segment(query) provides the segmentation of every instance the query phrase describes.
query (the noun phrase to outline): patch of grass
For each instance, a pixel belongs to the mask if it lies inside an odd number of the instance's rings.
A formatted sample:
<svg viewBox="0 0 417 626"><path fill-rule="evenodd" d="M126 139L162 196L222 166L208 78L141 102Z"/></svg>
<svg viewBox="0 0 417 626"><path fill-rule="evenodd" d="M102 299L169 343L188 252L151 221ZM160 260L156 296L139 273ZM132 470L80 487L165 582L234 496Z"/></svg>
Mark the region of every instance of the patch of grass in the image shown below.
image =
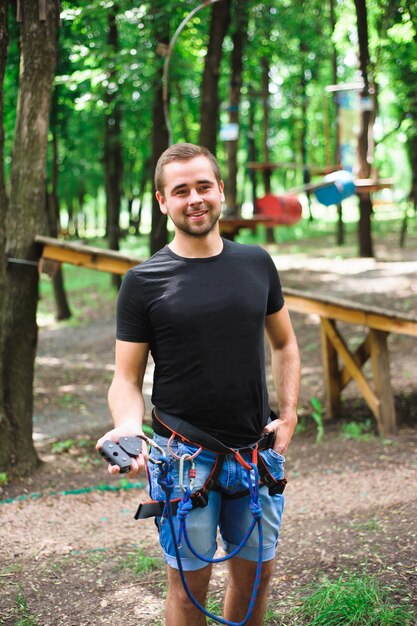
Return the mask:
<svg viewBox="0 0 417 626"><path fill-rule="evenodd" d="M367 441L375 436L372 431L372 424L370 419L368 419L364 422L349 422L342 424L341 429L341 433L344 439L360 441Z"/></svg>
<svg viewBox="0 0 417 626"><path fill-rule="evenodd" d="M150 573L161 569L162 565L161 559L155 557L147 556L142 548L138 548L135 552L128 554L122 564L122 568L130 570L136 575L141 575Z"/></svg>
<svg viewBox="0 0 417 626"><path fill-rule="evenodd" d="M274 609L270 608L266 610L264 618L264 626L277 626L282 623L281 617Z"/></svg>
<svg viewBox="0 0 417 626"><path fill-rule="evenodd" d="M313 420L316 433L315 443L320 444L324 436L324 407L317 397L313 396L310 401L312 410L304 409L300 408L298 415L299 419L296 429L296 433L301 433L310 431L312 426L311 420Z"/></svg>
<svg viewBox="0 0 417 626"><path fill-rule="evenodd" d="M69 452L71 449L75 448L79 449L92 448L93 444L90 440L86 439L74 439L70 438L65 440L58 441L53 443L51 447L52 454L60 454Z"/></svg>
<svg viewBox="0 0 417 626"><path fill-rule="evenodd" d="M67 409L75 409L80 407L82 403L81 400L74 395L69 393L65 393L60 397L58 399L58 403L60 407L60 408Z"/></svg>
<svg viewBox="0 0 417 626"><path fill-rule="evenodd" d="M19 616L15 622L13 626L39 626L37 620L31 615L27 605L27 601L22 591L19 591L16 599L16 603Z"/></svg>
<svg viewBox="0 0 417 626"><path fill-rule="evenodd" d="M60 454L68 452L73 446L76 440L72 439L66 439L68 440L58 441L53 443L51 447L51 450L53 454Z"/></svg>
<svg viewBox="0 0 417 626"><path fill-rule="evenodd" d="M316 425L317 429L316 440L316 444L318 444L322 441L324 434L324 411L323 406L319 399L314 396L310 400L313 410L311 415Z"/></svg>
<svg viewBox="0 0 417 626"><path fill-rule="evenodd" d="M90 449L93 450L95 443L90 439L65 439L61 441L55 441L51 446L51 450L52 454L62 454L69 451L74 449L79 450L83 449L86 450Z"/></svg>
<svg viewBox="0 0 417 626"><path fill-rule="evenodd" d="M355 529L355 530L359 531L368 532L377 532L381 530L380 523L374 518L372 518L366 521L354 524L353 525Z"/></svg>
<svg viewBox="0 0 417 626"><path fill-rule="evenodd" d="M87 555L87 559L90 564L96 565L103 562L104 561L108 558L108 556L106 548L96 548L88 551Z"/></svg>
<svg viewBox="0 0 417 626"><path fill-rule="evenodd" d="M330 581L327 577L320 583L313 586L310 595L302 598L302 606L295 610L295 614L302 618L303 622L311 626L412 626L417 616L405 607L393 604L389 597L390 588L381 584L377 579L364 574L353 573L349 574L344 573L335 581Z"/></svg>
<svg viewBox="0 0 417 626"><path fill-rule="evenodd" d="M0 472L0 485L7 485L9 480L9 478L7 472Z"/></svg>
<svg viewBox="0 0 417 626"><path fill-rule="evenodd" d="M222 614L222 606L219 600L213 596L209 596L207 599L206 605L206 609L214 615L217 616L221 616ZM219 623L208 617L207 621L207 625L214 625Z"/></svg>

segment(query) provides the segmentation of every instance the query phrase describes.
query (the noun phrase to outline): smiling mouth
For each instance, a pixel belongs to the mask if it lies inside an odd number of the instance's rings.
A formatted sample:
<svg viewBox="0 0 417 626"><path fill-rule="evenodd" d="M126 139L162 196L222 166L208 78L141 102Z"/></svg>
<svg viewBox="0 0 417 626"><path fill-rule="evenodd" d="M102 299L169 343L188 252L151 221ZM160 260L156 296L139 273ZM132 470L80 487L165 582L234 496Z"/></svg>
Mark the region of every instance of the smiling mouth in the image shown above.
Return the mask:
<svg viewBox="0 0 417 626"><path fill-rule="evenodd" d="M208 212L208 210L204 209L203 210L195 211L188 213L187 215L191 220L195 220L202 219Z"/></svg>

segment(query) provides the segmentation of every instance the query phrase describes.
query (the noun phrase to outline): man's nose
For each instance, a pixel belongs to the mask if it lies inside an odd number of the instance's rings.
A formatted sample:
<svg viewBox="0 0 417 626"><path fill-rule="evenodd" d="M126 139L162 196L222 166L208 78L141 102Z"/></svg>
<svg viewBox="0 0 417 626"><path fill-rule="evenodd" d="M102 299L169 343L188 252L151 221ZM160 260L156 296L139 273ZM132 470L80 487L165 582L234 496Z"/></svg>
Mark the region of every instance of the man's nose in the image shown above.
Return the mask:
<svg viewBox="0 0 417 626"><path fill-rule="evenodd" d="M199 193L196 189L192 189L190 190L189 199L189 204L200 204L202 201L201 195Z"/></svg>

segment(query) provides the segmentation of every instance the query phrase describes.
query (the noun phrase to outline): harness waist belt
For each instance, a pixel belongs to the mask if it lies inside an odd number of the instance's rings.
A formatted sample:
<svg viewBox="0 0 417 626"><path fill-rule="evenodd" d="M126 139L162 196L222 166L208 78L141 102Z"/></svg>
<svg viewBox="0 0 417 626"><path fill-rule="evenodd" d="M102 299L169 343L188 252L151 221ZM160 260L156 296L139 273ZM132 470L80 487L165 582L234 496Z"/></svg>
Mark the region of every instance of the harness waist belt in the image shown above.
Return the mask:
<svg viewBox="0 0 417 626"><path fill-rule="evenodd" d="M216 438L193 425L177 417L171 416L164 413L163 417L153 408L153 417L166 429L170 431L180 438L190 443L219 454L229 454L250 452L257 446L257 450L263 450L272 447L275 435L273 431L263 434L259 440L253 444L242 448L236 448L228 447Z"/></svg>

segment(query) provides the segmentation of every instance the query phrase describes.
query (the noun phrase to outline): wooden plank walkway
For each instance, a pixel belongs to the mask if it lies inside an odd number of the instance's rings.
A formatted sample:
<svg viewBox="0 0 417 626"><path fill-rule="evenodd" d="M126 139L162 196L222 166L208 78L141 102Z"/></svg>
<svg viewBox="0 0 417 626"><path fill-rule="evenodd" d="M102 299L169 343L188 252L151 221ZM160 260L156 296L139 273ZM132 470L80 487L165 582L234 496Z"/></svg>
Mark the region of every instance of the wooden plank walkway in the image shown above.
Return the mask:
<svg viewBox="0 0 417 626"><path fill-rule="evenodd" d="M375 417L380 435L386 436L396 432L396 420L393 389L391 383L387 338L389 333L403 334L417 337L417 318L394 311L390 311L380 308L292 289L283 289L288 310L304 314L315 314L319 316L321 338L323 370L326 395L326 418L331 419L340 412L341 393L348 383L354 380ZM63 241L46 237L38 236L34 239L42 248L42 259L63 263L68 263L96 270L122 275L130 268L144 261L117 252L83 245L78 243ZM337 325L339 322L362 326L364 330L364 341L352 352ZM362 372L364 364L371 360L372 384Z"/></svg>

